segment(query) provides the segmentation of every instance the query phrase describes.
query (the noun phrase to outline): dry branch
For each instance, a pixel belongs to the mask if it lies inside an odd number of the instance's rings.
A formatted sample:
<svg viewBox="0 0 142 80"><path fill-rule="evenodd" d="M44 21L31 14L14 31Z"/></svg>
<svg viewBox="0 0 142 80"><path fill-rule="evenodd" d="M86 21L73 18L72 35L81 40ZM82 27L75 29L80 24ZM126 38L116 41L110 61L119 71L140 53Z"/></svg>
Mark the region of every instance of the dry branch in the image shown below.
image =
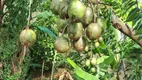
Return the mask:
<svg viewBox="0 0 142 80"><path fill-rule="evenodd" d="M115 15L113 15L112 21L111 21L115 29L116 28L117 29L129 37L133 40L139 45L142 47L142 39L139 40L138 38L140 37L137 35L135 35L135 30L134 30L129 27L127 27L129 26L123 23L121 22L123 21L119 20L119 18Z"/></svg>

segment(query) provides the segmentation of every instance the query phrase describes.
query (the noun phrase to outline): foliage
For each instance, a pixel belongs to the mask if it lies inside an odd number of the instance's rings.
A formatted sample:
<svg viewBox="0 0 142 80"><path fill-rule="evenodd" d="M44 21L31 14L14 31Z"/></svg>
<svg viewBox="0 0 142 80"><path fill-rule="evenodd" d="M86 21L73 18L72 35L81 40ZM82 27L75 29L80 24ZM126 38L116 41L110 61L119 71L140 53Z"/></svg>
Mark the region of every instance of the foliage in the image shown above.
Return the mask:
<svg viewBox="0 0 142 80"><path fill-rule="evenodd" d="M71 49L69 53L65 54L57 54L56 58L55 69L62 68L62 67L67 69L76 80L86 80L84 79L91 80L95 79L105 80L116 79L117 73L121 73L120 75L120 80L124 77L128 80L141 80L142 76L142 63L141 65L142 59L142 48L129 38L115 29L111 23L111 18L115 12L119 17L122 21L130 27L134 28L136 30L136 34L142 36L142 10L141 8L142 4L137 0L103 0L98 4L99 9L98 10L99 16L104 18L107 28L102 32L103 41L101 42L99 47L91 46L91 41L85 39L87 43L88 50L81 52L77 52ZM29 50L26 56L22 65L17 64L18 60L17 56L18 56L22 48L19 39L19 35L22 30L27 23L29 1L25 0L5 0L5 7L1 15L3 15L3 20L2 27L0 27L0 61L3 65L3 68L0 67L0 79L7 80L16 80L18 77L20 80L24 80L27 78L32 78L28 75L31 75L30 71L34 71L34 69L42 69L42 63L45 62L44 69L46 71L51 70L52 64L53 59L56 52L54 48L54 41L56 37L60 35L55 25L56 19L60 17L54 14L50 9L51 0L34 0L32 4L31 9L32 14L31 15L30 28L36 32L37 36L37 40L35 44L31 47L29 47ZM91 47L92 47L92 51L98 63L94 66L92 64L89 68L85 66L85 61L90 58ZM17 67L22 67L23 71L21 74L15 73L11 76L12 70L12 62L14 62ZM91 66L96 68L96 72L94 73L90 71ZM87 0L81 0L86 4ZM72 71L76 73L72 75ZM89 77L86 78L87 74ZM122 73L125 73L124 76Z"/></svg>

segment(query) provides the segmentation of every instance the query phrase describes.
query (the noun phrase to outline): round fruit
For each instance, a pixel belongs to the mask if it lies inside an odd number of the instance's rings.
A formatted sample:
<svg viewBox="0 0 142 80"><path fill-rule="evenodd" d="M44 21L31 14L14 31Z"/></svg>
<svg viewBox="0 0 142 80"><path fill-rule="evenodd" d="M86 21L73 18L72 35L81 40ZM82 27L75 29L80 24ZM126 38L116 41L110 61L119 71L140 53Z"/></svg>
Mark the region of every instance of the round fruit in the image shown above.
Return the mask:
<svg viewBox="0 0 142 80"><path fill-rule="evenodd" d="M60 18L64 18L62 19L66 18L67 20L68 16L68 11L67 13L68 9L69 0L64 0L66 1L62 1L59 6L60 7L59 10L59 14Z"/></svg>
<svg viewBox="0 0 142 80"><path fill-rule="evenodd" d="M100 37L101 35L101 31L102 33L101 27L96 23L93 23L89 24L89 25L86 30L86 34L87 36L90 40L94 40Z"/></svg>
<svg viewBox="0 0 142 80"><path fill-rule="evenodd" d="M91 60L91 64L94 65L96 65L96 58L92 58Z"/></svg>
<svg viewBox="0 0 142 80"><path fill-rule="evenodd" d="M80 21L82 20L80 19L83 19L84 14L85 16L86 7L81 1L77 0L73 0L70 4L68 10L68 12L69 18L73 19L71 18L75 18Z"/></svg>
<svg viewBox="0 0 142 80"><path fill-rule="evenodd" d="M35 32L31 29L24 29L20 34L20 41L23 45L28 46L30 46L34 44L36 40L36 36Z"/></svg>
<svg viewBox="0 0 142 80"><path fill-rule="evenodd" d="M91 70L92 73L95 73L96 72L96 68L94 67L92 67Z"/></svg>
<svg viewBox="0 0 142 80"><path fill-rule="evenodd" d="M87 64L85 65L89 67L90 65L90 60L88 59L87 59L85 64Z"/></svg>
<svg viewBox="0 0 142 80"><path fill-rule="evenodd" d="M74 41L73 40L73 45L75 50L79 52L80 52L84 51L86 46L86 41L85 43L84 37L81 36L79 39L80 40Z"/></svg>
<svg viewBox="0 0 142 80"><path fill-rule="evenodd" d="M88 51L89 50L87 45L85 48L85 51Z"/></svg>
<svg viewBox="0 0 142 80"><path fill-rule="evenodd" d="M99 47L100 43L97 41L96 43L95 41L95 46L96 48Z"/></svg>
<svg viewBox="0 0 142 80"><path fill-rule="evenodd" d="M68 39L62 36L57 38L56 39L54 43L55 49L58 51L56 52L63 53L64 53L68 51L69 49L69 43Z"/></svg>
<svg viewBox="0 0 142 80"><path fill-rule="evenodd" d="M103 40L102 36L101 38L100 36L98 40L100 41L98 42L100 42L104 41Z"/></svg>
<svg viewBox="0 0 142 80"><path fill-rule="evenodd" d="M59 5L62 0L52 0L50 7L50 8L54 14L58 14L59 6Z"/></svg>
<svg viewBox="0 0 142 80"><path fill-rule="evenodd" d="M91 8L89 7L87 7L86 10L85 15L82 22L86 24L92 23L91 22L93 19L93 12Z"/></svg>
<svg viewBox="0 0 142 80"><path fill-rule="evenodd" d="M68 35L71 39L76 40L78 40L82 35L83 31L83 27L82 23L78 22L80 23L72 23L68 26L67 31L68 31Z"/></svg>
<svg viewBox="0 0 142 80"><path fill-rule="evenodd" d="M63 30L68 23L68 20L63 20L65 19L58 18L56 21L56 23L58 31L62 33L63 31Z"/></svg>

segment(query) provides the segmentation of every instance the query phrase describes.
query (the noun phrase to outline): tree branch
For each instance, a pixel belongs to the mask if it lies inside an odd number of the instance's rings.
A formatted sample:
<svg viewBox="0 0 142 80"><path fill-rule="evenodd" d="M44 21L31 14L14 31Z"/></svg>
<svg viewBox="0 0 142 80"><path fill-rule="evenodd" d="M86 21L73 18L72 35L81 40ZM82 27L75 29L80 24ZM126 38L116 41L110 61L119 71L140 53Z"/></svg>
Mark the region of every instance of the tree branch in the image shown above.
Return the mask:
<svg viewBox="0 0 142 80"><path fill-rule="evenodd" d="M119 18L115 15L113 15L112 20L113 21L111 21L113 26L120 31L129 37L133 40L139 45L142 47L142 39L139 40L138 38L140 37L137 35L135 35L135 30L134 30L129 27L127 27L129 26L121 22L121 20L119 20Z"/></svg>

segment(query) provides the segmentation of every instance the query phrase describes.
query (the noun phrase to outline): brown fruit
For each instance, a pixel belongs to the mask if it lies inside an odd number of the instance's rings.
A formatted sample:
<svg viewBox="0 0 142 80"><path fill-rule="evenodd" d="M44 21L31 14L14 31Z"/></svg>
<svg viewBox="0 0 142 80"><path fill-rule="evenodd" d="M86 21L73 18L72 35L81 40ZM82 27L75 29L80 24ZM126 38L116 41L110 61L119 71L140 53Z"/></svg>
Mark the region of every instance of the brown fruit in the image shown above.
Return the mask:
<svg viewBox="0 0 142 80"><path fill-rule="evenodd" d="M79 39L80 40L74 41L73 40L73 45L75 50L79 52L80 52L84 51L86 46L86 41L85 43L84 37L81 36Z"/></svg>
<svg viewBox="0 0 142 80"><path fill-rule="evenodd" d="M69 49L69 40L66 38L62 36L57 38L56 39L54 43L55 49L58 51L56 52L63 53L64 53L68 51Z"/></svg>
<svg viewBox="0 0 142 80"><path fill-rule="evenodd" d="M102 33L101 27L96 23L93 23L89 24L89 25L86 30L86 34L87 36L90 40L94 40L100 37L101 35L101 31Z"/></svg>
<svg viewBox="0 0 142 80"><path fill-rule="evenodd" d="M93 12L91 8L89 7L87 7L85 13L84 17L82 22L85 24L87 24L91 23L91 22L93 19Z"/></svg>
<svg viewBox="0 0 142 80"><path fill-rule="evenodd" d="M72 23L68 26L67 30L68 32L68 36L73 40L78 40L82 35L83 31L83 27L82 23L78 22L80 23Z"/></svg>
<svg viewBox="0 0 142 80"><path fill-rule="evenodd" d="M23 45L28 46L30 46L34 44L36 40L36 36L35 32L31 29L24 29L20 34L20 41Z"/></svg>

